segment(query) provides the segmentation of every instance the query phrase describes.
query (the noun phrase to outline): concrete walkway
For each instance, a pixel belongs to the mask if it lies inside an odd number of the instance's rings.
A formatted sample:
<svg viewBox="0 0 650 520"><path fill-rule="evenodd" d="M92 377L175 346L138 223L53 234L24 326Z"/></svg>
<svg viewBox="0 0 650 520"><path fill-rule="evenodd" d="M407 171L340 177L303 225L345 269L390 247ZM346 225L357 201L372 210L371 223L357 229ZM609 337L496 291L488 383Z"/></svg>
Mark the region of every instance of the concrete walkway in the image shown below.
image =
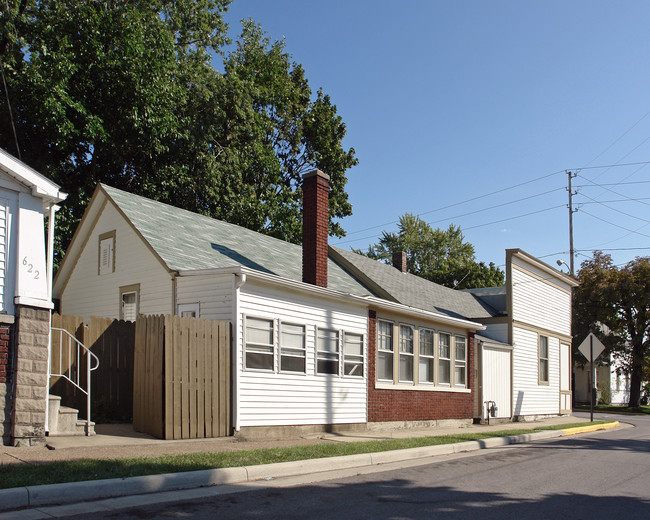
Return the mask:
<svg viewBox="0 0 650 520"><path fill-rule="evenodd" d="M9 510L27 507L37 507L151 493L156 493L226 484L243 483L289 476L310 474L340 469L357 468L470 451L560 436L566 434L558 430L429 447L255 466L197 471L160 475L36 486L0 490L0 510ZM585 419L567 416L526 423L508 423L459 427L421 428L354 432L343 435L326 434L314 435L307 438L279 441L239 441L233 438L184 441L164 441L133 432L129 425L113 425L97 428L98 434L92 437L54 437L49 439L49 448L24 448L2 447L0 462L4 464L32 464L38 462L80 459L116 459L152 455L241 450L283 446L430 436L487 431L532 429L542 426L589 422Z"/></svg>

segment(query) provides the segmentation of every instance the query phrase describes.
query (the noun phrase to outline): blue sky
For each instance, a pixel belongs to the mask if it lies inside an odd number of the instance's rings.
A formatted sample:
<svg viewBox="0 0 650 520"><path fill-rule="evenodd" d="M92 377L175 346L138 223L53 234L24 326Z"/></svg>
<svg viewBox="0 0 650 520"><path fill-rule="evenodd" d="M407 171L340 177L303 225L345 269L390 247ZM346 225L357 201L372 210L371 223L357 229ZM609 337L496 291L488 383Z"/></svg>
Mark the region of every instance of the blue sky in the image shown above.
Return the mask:
<svg viewBox="0 0 650 520"><path fill-rule="evenodd" d="M520 248L554 265L557 258L569 262L567 170L575 172L574 246L578 251L576 270L594 247L607 250L618 265L650 253L650 164L622 165L650 162L650 50L650 3L641 1L434 1L332 0L316 2L295 0L234 0L226 17L235 39L241 18L254 18L273 39L285 38L286 49L304 68L313 92L320 87L330 95L347 126L346 147L354 147L360 164L349 171L347 188L354 215L341 221L349 236L330 242L343 248L366 248L377 241L383 230L395 231L397 218L406 212L417 214L437 228L457 224L475 247L477 259L504 265L506 248Z"/></svg>

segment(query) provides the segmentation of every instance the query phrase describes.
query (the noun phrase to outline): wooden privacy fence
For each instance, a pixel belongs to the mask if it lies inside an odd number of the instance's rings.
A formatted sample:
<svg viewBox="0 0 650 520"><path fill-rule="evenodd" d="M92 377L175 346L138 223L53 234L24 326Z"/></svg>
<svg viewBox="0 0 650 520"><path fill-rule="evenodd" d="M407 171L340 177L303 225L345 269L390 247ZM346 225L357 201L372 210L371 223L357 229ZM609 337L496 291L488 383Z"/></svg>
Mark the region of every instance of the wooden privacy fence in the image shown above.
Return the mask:
<svg viewBox="0 0 650 520"><path fill-rule="evenodd" d="M133 424L135 430L166 439L180 439L230 436L232 427L231 398L231 336L230 323L167 315L163 316L138 316L136 321L135 342Z"/></svg>
<svg viewBox="0 0 650 520"><path fill-rule="evenodd" d="M91 374L92 421L130 421L133 413L133 360L135 329L135 323L107 318L90 317L87 326L81 317L52 314L52 327L65 329L94 353L99 359L99 367ZM52 377L50 381L50 393L61 397L64 405L76 408L80 411L80 415L85 417L85 396L79 391L59 377ZM80 368L68 350L60 345L61 335L52 333L51 367L57 371L61 368L63 373L72 377ZM82 370L80 378L84 384L86 375ZM80 362L86 363L83 353Z"/></svg>

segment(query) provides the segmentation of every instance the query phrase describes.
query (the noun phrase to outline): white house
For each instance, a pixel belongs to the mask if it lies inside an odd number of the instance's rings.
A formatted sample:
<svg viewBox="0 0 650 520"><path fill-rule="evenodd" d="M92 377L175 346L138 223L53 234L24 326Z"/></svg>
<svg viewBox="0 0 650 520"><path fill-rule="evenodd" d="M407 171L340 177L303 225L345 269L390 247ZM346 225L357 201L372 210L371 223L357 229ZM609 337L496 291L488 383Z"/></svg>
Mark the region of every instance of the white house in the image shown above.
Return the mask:
<svg viewBox="0 0 650 520"><path fill-rule="evenodd" d="M366 423L437 423L449 420L470 422L474 417L475 381L475 333L500 312L471 293L451 290L405 272L405 261L397 268L327 245L327 212L328 176L315 170L303 180L304 206L303 247L102 185L98 185L55 279L54 294L60 300L61 313L87 317L93 315L133 320L137 314L176 314L231 321L234 333L233 349L234 368L233 403L234 423L236 431L262 431L267 427L365 427ZM527 414L559 414L559 378L549 372L559 367L560 349L552 341L546 359L550 379L545 389L553 387L558 406L533 408L545 399L532 399ZM537 365L539 358L522 357L523 362Z"/></svg>
<svg viewBox="0 0 650 520"><path fill-rule="evenodd" d="M50 312L52 308L51 290L52 258L56 205L67 197L58 186L0 148L0 339L0 353L0 432L5 443L23 442L28 444L43 442L46 408L47 370ZM45 236L45 220L46 216L48 232ZM21 330L31 333L20 335ZM33 400L26 397L33 394Z"/></svg>
<svg viewBox="0 0 650 520"><path fill-rule="evenodd" d="M478 345L484 351L479 363L485 378L477 392L477 403L483 404L487 401L495 401L499 410L498 416L517 418L521 420L547 415L570 414L572 405L571 384L571 290L578 284L574 278L561 272L519 249L506 250L506 287L474 290L469 291L498 311L494 317L478 320L487 326ZM507 385L511 386L511 391L507 392Z"/></svg>

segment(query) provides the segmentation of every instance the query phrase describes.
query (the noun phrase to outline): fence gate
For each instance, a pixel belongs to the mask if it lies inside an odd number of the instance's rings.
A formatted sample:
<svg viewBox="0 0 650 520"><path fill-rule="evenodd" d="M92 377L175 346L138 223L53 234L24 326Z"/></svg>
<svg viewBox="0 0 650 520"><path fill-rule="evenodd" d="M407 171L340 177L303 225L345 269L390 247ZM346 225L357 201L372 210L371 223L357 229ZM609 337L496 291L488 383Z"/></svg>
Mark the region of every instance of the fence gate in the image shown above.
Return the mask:
<svg viewBox="0 0 650 520"><path fill-rule="evenodd" d="M135 323L106 318L90 317L86 326L82 317L52 314L52 327L64 329L89 348L99 359L99 368L93 372L91 377L92 419L97 422L110 421L130 421L132 416L133 384L133 356L135 329ZM59 334L52 334L51 367L72 378L80 368L79 363L86 363L85 356L82 352L78 358L60 344ZM50 394L62 397L62 404L76 408L80 411L80 416L85 417L85 395L58 377L51 377L50 382ZM85 386L85 373L81 371L80 379Z"/></svg>
<svg viewBox="0 0 650 520"><path fill-rule="evenodd" d="M167 315L161 316L139 316L136 321L135 338L133 424L135 430L166 439L182 439L217 437L231 435L232 422L231 403L231 363L230 354L231 336L230 323Z"/></svg>

